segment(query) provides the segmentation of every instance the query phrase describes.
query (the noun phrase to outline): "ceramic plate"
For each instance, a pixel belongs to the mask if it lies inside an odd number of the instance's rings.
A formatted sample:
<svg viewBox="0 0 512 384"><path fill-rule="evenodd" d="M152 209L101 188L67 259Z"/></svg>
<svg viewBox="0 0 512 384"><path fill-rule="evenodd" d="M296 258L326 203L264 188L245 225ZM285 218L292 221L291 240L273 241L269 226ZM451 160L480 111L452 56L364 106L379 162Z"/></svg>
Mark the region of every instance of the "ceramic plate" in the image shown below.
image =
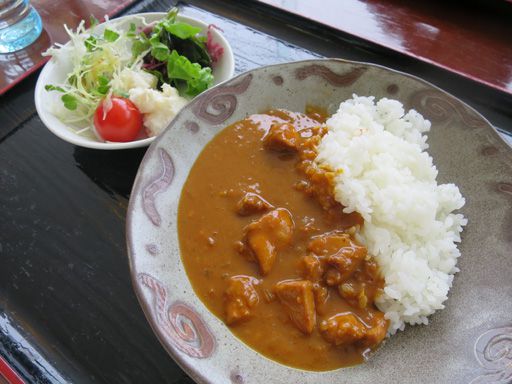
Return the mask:
<svg viewBox="0 0 512 384"><path fill-rule="evenodd" d="M202 94L181 111L166 131L151 145L140 167L131 196L127 224L127 243L134 287L146 315L161 343L190 376L200 383L260 384L265 383L473 383L511 383L512 376L512 150L483 117L458 99L420 79L375 65L330 59L305 61L264 67L243 74ZM224 127L251 114L275 107L302 112L307 103L325 107L332 114L341 102L353 94L398 98L408 108L415 108L433 123L428 142L439 173L438 182L456 182L467 201L462 211L470 221L463 233L459 265L461 272L457 274L445 309L431 316L429 326L410 326L389 339L367 363L358 366L320 373L286 367L265 358L238 340L222 321L209 312L193 291L181 261L177 232L177 209L182 187L195 160L205 145Z"/></svg>

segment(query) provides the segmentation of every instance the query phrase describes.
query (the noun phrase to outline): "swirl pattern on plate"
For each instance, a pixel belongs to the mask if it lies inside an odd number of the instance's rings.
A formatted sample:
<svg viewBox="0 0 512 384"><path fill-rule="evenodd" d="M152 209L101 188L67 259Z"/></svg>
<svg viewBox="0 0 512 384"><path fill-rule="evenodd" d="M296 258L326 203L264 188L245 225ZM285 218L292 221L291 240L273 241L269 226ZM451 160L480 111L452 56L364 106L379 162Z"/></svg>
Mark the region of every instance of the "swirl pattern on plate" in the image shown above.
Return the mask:
<svg viewBox="0 0 512 384"><path fill-rule="evenodd" d="M363 73L367 71L367 68L363 67L355 67L351 70L347 72L340 74L336 73L326 66L317 64L311 64L299 68L295 70L295 75L298 80L303 80L311 76L319 76L323 78L327 81L332 85L338 87L345 87L351 85L358 79L361 77Z"/></svg>
<svg viewBox="0 0 512 384"><path fill-rule="evenodd" d="M156 207L155 201L156 195L164 191L171 183L174 176L174 167L171 156L163 149L159 147L159 153L161 164L160 174L153 179L147 186L143 188L142 197L142 205L145 213L152 223L156 226L160 226L161 222L161 217Z"/></svg>
<svg viewBox="0 0 512 384"><path fill-rule="evenodd" d="M488 371L472 380L470 384L508 384L512 382L512 327L504 327L489 330L482 334L477 340L474 348L475 356L480 366Z"/></svg>
<svg viewBox="0 0 512 384"><path fill-rule="evenodd" d="M485 122L476 113L443 92L435 89L423 89L413 93L410 97L409 101L412 107L431 121L436 123L450 121L454 114L459 116L463 123L470 128L479 128L485 125Z"/></svg>
<svg viewBox="0 0 512 384"><path fill-rule="evenodd" d="M237 84L229 84L215 88L204 94L196 98L196 102L193 108L193 113L199 118L211 124L220 124L226 121L233 114L236 109L238 101L236 95L244 93L249 86L253 77L253 74L248 74L241 79Z"/></svg>
<svg viewBox="0 0 512 384"><path fill-rule="evenodd" d="M154 301L154 309L157 326L161 329L164 334L177 349L192 357L199 358L208 358L213 352L215 348L215 339L204 322L200 317L195 310L185 303L177 301L168 306L167 299L167 291L164 285L154 277L146 273L138 273L138 279L142 284L150 289L152 293Z"/></svg>

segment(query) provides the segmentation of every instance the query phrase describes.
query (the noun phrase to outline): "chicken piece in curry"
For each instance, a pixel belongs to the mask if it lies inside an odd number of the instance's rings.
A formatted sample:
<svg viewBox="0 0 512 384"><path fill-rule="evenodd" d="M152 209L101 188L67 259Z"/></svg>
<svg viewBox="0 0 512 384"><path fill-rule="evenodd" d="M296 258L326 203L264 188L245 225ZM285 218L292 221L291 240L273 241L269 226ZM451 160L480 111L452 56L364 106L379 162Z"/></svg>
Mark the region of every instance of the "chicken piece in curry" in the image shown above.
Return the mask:
<svg viewBox="0 0 512 384"><path fill-rule="evenodd" d="M377 264L355 237L364 220L356 213L346 214L334 197L333 172L315 164L316 147L326 131L323 125L326 115L320 109L310 108L303 114L280 110L272 110L264 114L253 115L224 129L205 148L196 161L183 188L179 206L178 227L182 259L194 290L209 309L226 323L234 334L251 347L271 359L287 365L303 369L321 371L357 364L385 338L388 322L374 304L384 285Z"/></svg>

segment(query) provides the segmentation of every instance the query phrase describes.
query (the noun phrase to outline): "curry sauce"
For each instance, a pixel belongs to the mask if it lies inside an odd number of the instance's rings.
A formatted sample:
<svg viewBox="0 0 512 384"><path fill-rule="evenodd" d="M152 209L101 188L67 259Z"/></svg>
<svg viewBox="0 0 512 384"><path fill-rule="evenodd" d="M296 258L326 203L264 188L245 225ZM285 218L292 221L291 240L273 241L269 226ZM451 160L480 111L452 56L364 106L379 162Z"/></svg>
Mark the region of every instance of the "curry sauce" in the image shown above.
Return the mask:
<svg viewBox="0 0 512 384"><path fill-rule="evenodd" d="M178 215L178 229L182 259L194 290L209 309L227 324L235 335L252 348L269 358L289 366L316 371L329 370L362 362L366 353L377 346L385 336L388 324L383 315L375 306L374 301L384 287L377 266L365 248L353 238L363 221L357 213L345 214L333 196L333 172L319 168L314 161L316 146L325 132L323 125L325 114L313 108L303 114L279 110L251 116L224 129L205 147L192 168L182 191Z"/></svg>

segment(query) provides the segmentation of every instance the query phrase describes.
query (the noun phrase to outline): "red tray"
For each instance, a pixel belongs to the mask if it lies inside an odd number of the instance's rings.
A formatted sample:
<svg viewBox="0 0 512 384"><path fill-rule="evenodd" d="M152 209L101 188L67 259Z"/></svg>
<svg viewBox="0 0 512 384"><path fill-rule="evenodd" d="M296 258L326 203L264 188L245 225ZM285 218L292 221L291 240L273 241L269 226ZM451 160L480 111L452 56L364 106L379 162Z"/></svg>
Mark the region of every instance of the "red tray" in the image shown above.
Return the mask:
<svg viewBox="0 0 512 384"><path fill-rule="evenodd" d="M258 0L260 1L379 45L432 64L502 91L512 94L512 25L512 0L474 0L462 2L455 1L365 0L323 0L320 7L318 2L303 0L294 1L278 0Z"/></svg>

